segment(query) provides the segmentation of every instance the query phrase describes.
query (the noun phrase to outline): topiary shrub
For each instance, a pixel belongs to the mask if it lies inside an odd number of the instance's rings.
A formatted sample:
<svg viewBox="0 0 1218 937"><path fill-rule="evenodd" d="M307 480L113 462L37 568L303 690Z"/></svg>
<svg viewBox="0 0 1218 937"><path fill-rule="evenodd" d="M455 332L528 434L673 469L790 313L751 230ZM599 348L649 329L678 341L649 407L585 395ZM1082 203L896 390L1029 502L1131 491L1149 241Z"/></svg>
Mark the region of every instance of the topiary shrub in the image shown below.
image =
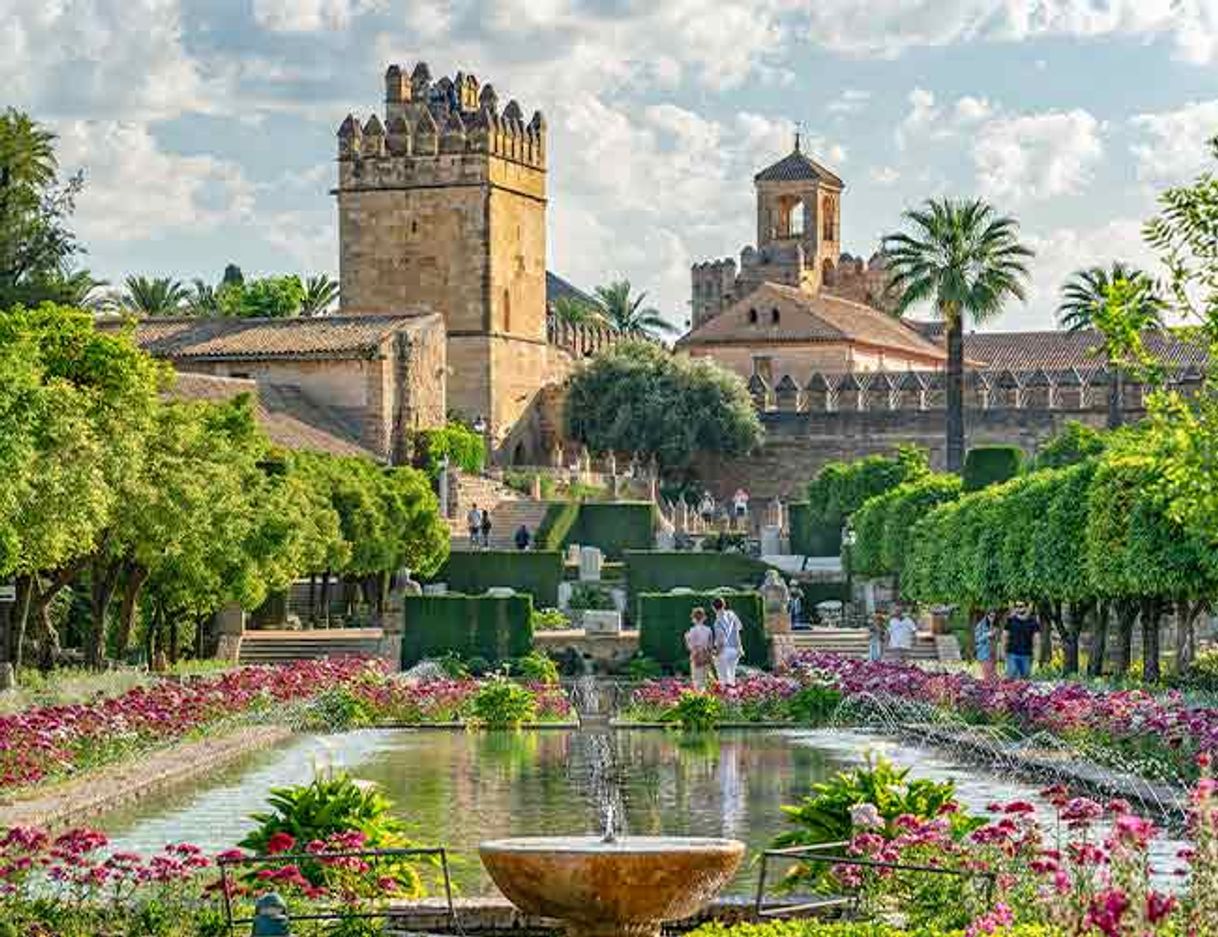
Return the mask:
<svg viewBox="0 0 1218 937"><path fill-rule="evenodd" d="M712 601L721 596L742 621L744 654L741 662L754 666L764 666L768 659L768 643L765 636L763 603L758 592L725 591L679 595L644 593L638 597L637 620L640 633L640 653L653 659L667 670L677 670L685 664L687 657L683 636L690 626L690 614L694 607L703 607L712 618Z"/></svg>
<svg viewBox="0 0 1218 937"><path fill-rule="evenodd" d="M518 592L531 594L537 606L554 607L557 603L558 589L563 573L562 555L555 551L482 550L453 552L434 579L447 583L450 591L477 596L494 587L509 587Z"/></svg>
<svg viewBox="0 0 1218 937"><path fill-rule="evenodd" d="M977 446L969 450L966 456L962 478L965 492L973 492L1012 479L1021 472L1024 458L1022 450L1018 446L1008 445Z"/></svg>
<svg viewBox="0 0 1218 937"><path fill-rule="evenodd" d="M406 596L404 603L404 629L402 645L402 664L407 668L422 659L454 654L465 660L471 673L477 674L475 663L499 661L527 654L532 646L532 599L527 595L504 597L447 595Z"/></svg>

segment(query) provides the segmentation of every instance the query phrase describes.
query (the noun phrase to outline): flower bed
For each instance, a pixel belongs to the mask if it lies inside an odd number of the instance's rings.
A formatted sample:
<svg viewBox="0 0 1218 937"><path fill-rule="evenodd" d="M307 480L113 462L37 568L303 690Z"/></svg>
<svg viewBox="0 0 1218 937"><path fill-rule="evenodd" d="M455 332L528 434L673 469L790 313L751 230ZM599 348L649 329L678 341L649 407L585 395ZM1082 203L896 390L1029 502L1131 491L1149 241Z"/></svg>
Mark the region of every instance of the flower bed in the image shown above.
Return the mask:
<svg viewBox="0 0 1218 937"><path fill-rule="evenodd" d="M74 775L148 749L195 735L219 724L270 713L278 707L307 699L353 678L369 666L366 661L350 658L300 662L278 667L249 667L228 671L219 676L183 681L162 681L88 703L40 707L0 717L0 793L52 779Z"/></svg>
<svg viewBox="0 0 1218 937"><path fill-rule="evenodd" d="M836 708L841 696L832 684L804 675L800 678L762 673L750 676L731 687L716 684L704 693L697 693L689 682L676 678L648 681L634 691L622 714L622 721L679 723L688 728L710 728L725 722L760 723L787 723L805 725L820 725Z"/></svg>
<svg viewBox="0 0 1218 937"><path fill-rule="evenodd" d="M1108 749L1136 765L1142 773L1193 780L1197 777L1197 756L1218 752L1218 709L1188 706L1178 692L1157 696L1142 690L1101 690L1070 682L1058 683L1006 679L986 681L961 673L933 673L912 665L854 660L821 653L804 653L788 662L788 672L797 677L800 673L831 674L847 699L865 694L916 701L949 709L967 720L1001 727L1004 723L1022 731L1044 731L1087 746L1090 754Z"/></svg>

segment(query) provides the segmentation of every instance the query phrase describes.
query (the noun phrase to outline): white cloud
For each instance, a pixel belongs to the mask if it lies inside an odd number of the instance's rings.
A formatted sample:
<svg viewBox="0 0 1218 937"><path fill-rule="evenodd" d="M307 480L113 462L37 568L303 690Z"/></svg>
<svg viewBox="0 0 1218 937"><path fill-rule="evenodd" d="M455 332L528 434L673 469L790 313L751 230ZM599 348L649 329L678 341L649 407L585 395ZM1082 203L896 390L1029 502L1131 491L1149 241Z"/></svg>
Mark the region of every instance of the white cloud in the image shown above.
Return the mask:
<svg viewBox="0 0 1218 937"><path fill-rule="evenodd" d="M173 229L191 232L248 216L253 204L253 190L238 165L209 156L183 156L166 152L144 125L111 121L70 121L55 126L60 135L59 158L64 168L86 165L86 185L78 201L74 224L86 239L125 241L152 238Z"/></svg>
<svg viewBox="0 0 1218 937"><path fill-rule="evenodd" d="M995 107L988 99L965 96L958 99L953 106L953 116L957 126L977 123L994 115Z"/></svg>
<svg viewBox="0 0 1218 937"><path fill-rule="evenodd" d="M871 56L895 56L910 48L948 45L974 40L1017 41L1056 36L1079 37L1128 36L1146 39L1166 38L1173 42L1178 58L1200 64L1213 62L1218 55L1218 8L1209 0L997 0L872 0L864 5L852 0L823 0L807 8L807 35L810 40L842 53Z"/></svg>
<svg viewBox="0 0 1218 937"><path fill-rule="evenodd" d="M1077 109L1069 112L1049 112L996 119L981 126L977 132L972 153L978 184L983 194L998 200L1034 200L1078 193L1086 186L1103 154L1100 123L1088 112Z"/></svg>
<svg viewBox="0 0 1218 937"><path fill-rule="evenodd" d="M901 177L901 173L895 167L889 166L882 166L878 167L873 167L869 172L869 177L872 182L881 186L889 186L895 184Z"/></svg>
<svg viewBox="0 0 1218 937"><path fill-rule="evenodd" d="M253 12L256 22L265 29L275 32L314 32L346 29L356 15L372 5L366 0L253 0Z"/></svg>
<svg viewBox="0 0 1218 937"><path fill-rule="evenodd" d="M40 2L0 0L0 83L6 99L44 116L89 118L106 117L141 120L207 109L216 95L202 73L198 62L184 50L179 0L44 0Z"/></svg>
<svg viewBox="0 0 1218 937"><path fill-rule="evenodd" d="M1218 100L1189 103L1176 110L1135 116L1131 123L1144 135L1144 139L1130 147L1136 161L1138 179L1159 183L1177 183L1190 179L1212 162L1208 142L1218 131Z"/></svg>
<svg viewBox="0 0 1218 937"><path fill-rule="evenodd" d="M908 95L909 111L893 133L898 149L905 149L914 139L922 137L940 140L952 137L958 133L995 115L999 109L986 98L963 96L951 104L940 104L932 91L916 86Z"/></svg>
<svg viewBox="0 0 1218 937"><path fill-rule="evenodd" d="M872 96L871 91L847 88L825 107L831 113L842 115L856 114L864 110L870 101Z"/></svg>

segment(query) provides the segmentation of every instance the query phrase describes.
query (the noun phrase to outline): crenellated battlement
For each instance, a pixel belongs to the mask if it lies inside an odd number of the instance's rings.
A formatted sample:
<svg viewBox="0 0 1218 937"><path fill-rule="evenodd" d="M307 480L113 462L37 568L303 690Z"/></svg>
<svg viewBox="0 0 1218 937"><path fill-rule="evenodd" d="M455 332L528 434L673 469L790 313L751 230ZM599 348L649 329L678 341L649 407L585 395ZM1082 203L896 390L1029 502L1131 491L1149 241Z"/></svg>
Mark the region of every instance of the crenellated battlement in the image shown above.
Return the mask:
<svg viewBox="0 0 1218 937"><path fill-rule="evenodd" d="M386 70L384 119L374 114L363 121L350 113L337 129L340 188L373 188L436 185L460 183L476 184L493 180L496 175L514 175L511 167L496 169L486 157L493 157L523 169L545 172L547 123L539 110L526 123L521 105L513 99L500 111L498 95L491 84L480 85L475 75L458 72L454 78L443 77L433 83L427 63L419 63L408 76L397 64Z"/></svg>

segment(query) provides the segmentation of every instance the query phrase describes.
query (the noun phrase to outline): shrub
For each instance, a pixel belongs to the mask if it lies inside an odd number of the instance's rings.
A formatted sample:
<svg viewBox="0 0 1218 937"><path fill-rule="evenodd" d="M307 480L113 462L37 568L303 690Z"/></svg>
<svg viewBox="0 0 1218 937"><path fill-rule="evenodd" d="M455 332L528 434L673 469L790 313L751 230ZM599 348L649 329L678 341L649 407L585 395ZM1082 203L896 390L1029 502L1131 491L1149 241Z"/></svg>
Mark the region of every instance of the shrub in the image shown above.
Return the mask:
<svg viewBox="0 0 1218 937"><path fill-rule="evenodd" d="M807 501L796 501L788 504L788 522L791 553L798 555L816 555L813 551L820 544L814 543L810 506Z"/></svg>
<svg viewBox="0 0 1218 937"><path fill-rule="evenodd" d="M406 596L404 603L403 666L408 667L422 659L453 653L466 660L473 673L475 658L498 661L526 654L532 647L532 599L528 596L493 597L488 596L448 595Z"/></svg>
<svg viewBox="0 0 1218 937"><path fill-rule="evenodd" d="M965 492L973 492L1012 479L1020 473L1023 463L1023 452L1018 446L1010 445L977 446L969 450L966 456L962 477Z"/></svg>
<svg viewBox="0 0 1218 937"><path fill-rule="evenodd" d="M483 435L458 422L449 422L445 427L419 430L414 437L416 467L422 468L433 478L438 477L444 457L448 456L449 462L470 475L482 472L486 457L485 439Z"/></svg>
<svg viewBox="0 0 1218 937"><path fill-rule="evenodd" d="M472 706L472 715L477 722L488 728L511 728L535 720L537 713L537 702L534 694L525 688L500 676L483 685L475 695Z"/></svg>
<svg viewBox="0 0 1218 937"><path fill-rule="evenodd" d="M647 550L643 551L627 551L624 555L627 590L627 611L633 617L637 613L637 597L643 593L661 593L680 587L703 591L722 588L755 589L761 584L769 566L761 561L738 553L727 553Z"/></svg>
<svg viewBox="0 0 1218 937"><path fill-rule="evenodd" d="M512 665L512 672L529 681L549 685L553 685L559 682L560 676L557 665L545 652L534 650L514 661Z"/></svg>
<svg viewBox="0 0 1218 937"><path fill-rule="evenodd" d="M567 606L572 611L599 610L613 610L615 606L608 587L600 584L584 582L574 586Z"/></svg>
<svg viewBox="0 0 1218 937"><path fill-rule="evenodd" d="M337 732L368 725L373 721L371 709L349 686L340 686L325 690L319 694L305 706L302 717L304 728Z"/></svg>
<svg viewBox="0 0 1218 937"><path fill-rule="evenodd" d="M639 652L629 661L626 667L626 674L630 680L643 681L657 678L663 675L663 669L659 662Z"/></svg>
<svg viewBox="0 0 1218 937"><path fill-rule="evenodd" d="M840 553L842 528L849 517L869 499L902 483L921 477L929 472L929 462L925 450L902 446L894 456L872 456L851 462L833 462L825 465L808 487L808 509L805 547L809 555L835 556Z"/></svg>
<svg viewBox="0 0 1218 937"><path fill-rule="evenodd" d="M712 601L721 596L741 619L743 627L744 662L759 666L767 663L768 645L765 637L763 604L759 595L754 592L724 590L718 593L684 594L677 595L645 593L638 597L638 614L636 620L639 624L641 653L652 658L667 669L675 669L685 662L687 656L683 636L690 626L690 614L693 608L702 606L710 616Z"/></svg>
<svg viewBox="0 0 1218 937"><path fill-rule="evenodd" d="M471 595L478 595L494 587L510 587L516 591L532 595L536 605L552 607L557 603L558 589L563 573L562 556L556 551L485 550L452 552L435 579L447 583L451 591Z"/></svg>
<svg viewBox="0 0 1218 937"><path fill-rule="evenodd" d="M654 505L650 502L613 501L609 502L581 502L573 501L550 505L545 518L538 528L537 541L540 547L550 550L558 550L571 543L599 547L609 559L620 559L625 551L651 548L654 542Z"/></svg>
<svg viewBox="0 0 1218 937"><path fill-rule="evenodd" d="M560 630L570 627L570 622L566 614L556 608L535 608L532 615L532 626L534 632Z"/></svg>
<svg viewBox="0 0 1218 937"><path fill-rule="evenodd" d="M942 503L955 500L961 496L962 486L959 476L947 474L931 474L900 485L869 500L854 514L852 524L857 538L850 557L853 571L864 576L899 575L903 568L913 526L935 507Z"/></svg>
<svg viewBox="0 0 1218 937"><path fill-rule="evenodd" d="M666 715L667 719L680 725L683 730L695 732L713 730L723 718L723 705L720 699L712 694L685 690L676 704Z"/></svg>
<svg viewBox="0 0 1218 937"><path fill-rule="evenodd" d="M793 722L812 726L821 726L827 724L836 712L842 700L842 691L830 686L814 684L802 688L786 701L787 715Z"/></svg>

